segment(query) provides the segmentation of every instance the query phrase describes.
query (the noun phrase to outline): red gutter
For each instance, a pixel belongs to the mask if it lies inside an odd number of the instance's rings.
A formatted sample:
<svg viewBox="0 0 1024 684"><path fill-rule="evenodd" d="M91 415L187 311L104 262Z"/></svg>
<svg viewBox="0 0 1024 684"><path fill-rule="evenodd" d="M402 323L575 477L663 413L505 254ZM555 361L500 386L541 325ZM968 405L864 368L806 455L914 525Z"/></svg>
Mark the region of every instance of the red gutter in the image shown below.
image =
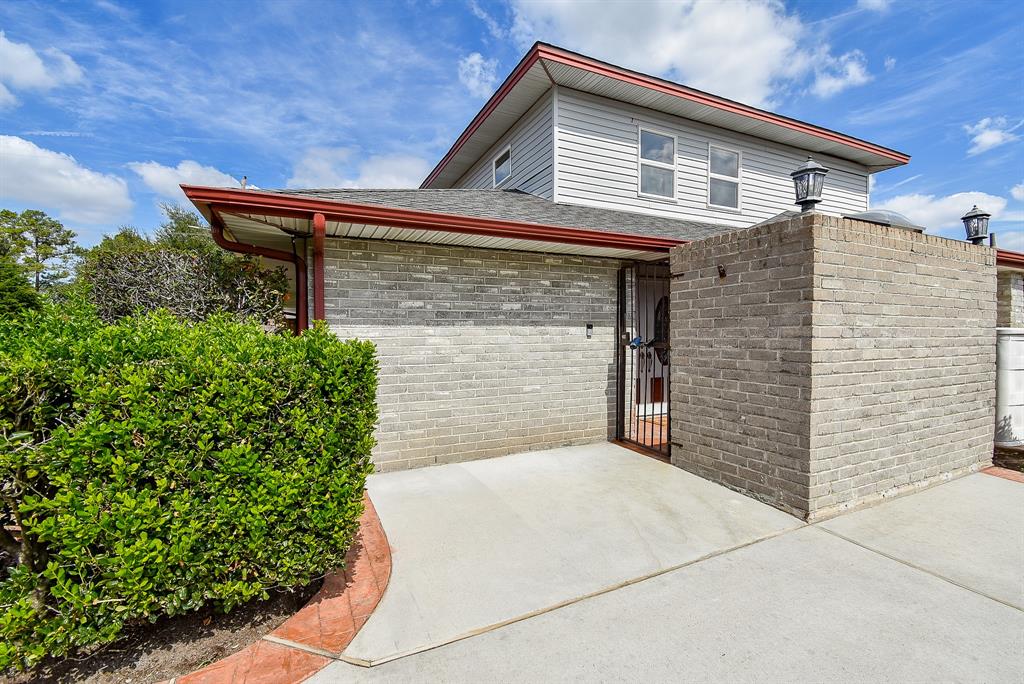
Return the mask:
<svg viewBox="0 0 1024 684"><path fill-rule="evenodd" d="M296 288L296 319L297 335L308 327L307 318L308 305L306 294L306 268L304 260L293 253L230 240L225 237L223 219L214 211L210 211L211 232L214 242L223 249L237 253L257 255L272 259L288 262L293 264L295 268Z"/></svg>
<svg viewBox="0 0 1024 684"><path fill-rule="evenodd" d="M578 68L623 82L643 87L700 104L779 126L889 158L900 164L906 164L910 159L909 155L844 134L760 109L678 84L596 60L585 56L542 43L536 43L493 96L489 100L422 184L420 188L427 188L518 82L538 59L543 59Z"/></svg>
<svg viewBox="0 0 1024 684"><path fill-rule="evenodd" d="M996 253L996 262L997 266L1003 266L1011 268L1015 268L1024 269L1024 253L997 248Z"/></svg>
<svg viewBox="0 0 1024 684"><path fill-rule="evenodd" d="M674 239L549 225L490 218L474 217L376 205L369 205L266 192L181 185L185 194L193 203L209 205L211 212L227 211L309 219L316 213L324 214L325 220L347 223L378 225L549 242L652 252L665 252L684 241Z"/></svg>

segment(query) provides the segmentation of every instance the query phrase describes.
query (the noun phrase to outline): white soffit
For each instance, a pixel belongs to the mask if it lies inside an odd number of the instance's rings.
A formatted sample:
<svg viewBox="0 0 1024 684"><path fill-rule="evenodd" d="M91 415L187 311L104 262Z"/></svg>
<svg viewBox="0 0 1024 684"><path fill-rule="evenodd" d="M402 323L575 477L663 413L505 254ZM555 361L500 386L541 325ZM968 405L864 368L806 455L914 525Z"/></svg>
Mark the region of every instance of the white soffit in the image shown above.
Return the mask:
<svg viewBox="0 0 1024 684"><path fill-rule="evenodd" d="M488 249L495 249L597 257L655 261L667 258L667 253L619 249L594 246L420 229L376 225L356 224L328 221L325 228L328 237L370 240L383 240ZM237 214L221 213L221 217L232 236L241 241L291 252L291 237L282 230L308 237L311 229L309 220L250 214Z"/></svg>
<svg viewBox="0 0 1024 684"><path fill-rule="evenodd" d="M541 60L554 80L558 85L697 121L718 127L777 142L805 150L818 152L857 162L876 171L902 165L885 156L789 128L781 124L763 121L641 86L598 74L582 68L547 60Z"/></svg>

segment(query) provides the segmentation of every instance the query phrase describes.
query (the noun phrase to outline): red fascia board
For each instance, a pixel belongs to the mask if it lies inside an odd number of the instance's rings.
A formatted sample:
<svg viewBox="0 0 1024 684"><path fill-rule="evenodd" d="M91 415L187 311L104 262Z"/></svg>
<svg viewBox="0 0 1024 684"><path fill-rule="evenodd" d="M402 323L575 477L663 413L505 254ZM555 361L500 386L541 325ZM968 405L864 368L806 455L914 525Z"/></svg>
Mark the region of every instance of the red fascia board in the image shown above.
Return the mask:
<svg viewBox="0 0 1024 684"><path fill-rule="evenodd" d="M847 135L794 119L769 112L667 81L602 62L548 45L538 43L533 47L499 89L485 105L420 187L425 188L431 183L486 119L498 106L506 95L538 59L544 59L579 68L598 74L708 106L779 126L889 158L900 164L906 164L911 159L909 155Z"/></svg>
<svg viewBox="0 0 1024 684"><path fill-rule="evenodd" d="M197 205L204 204L217 212L250 213L287 217L311 219L313 214L322 213L329 221L481 235L548 242L651 252L664 252L686 241L675 239L505 220L345 202L254 191L182 185L182 189L188 198Z"/></svg>
<svg viewBox="0 0 1024 684"><path fill-rule="evenodd" d="M997 248L996 253L996 262L997 266L1002 266L1011 268L1024 269L1024 253Z"/></svg>

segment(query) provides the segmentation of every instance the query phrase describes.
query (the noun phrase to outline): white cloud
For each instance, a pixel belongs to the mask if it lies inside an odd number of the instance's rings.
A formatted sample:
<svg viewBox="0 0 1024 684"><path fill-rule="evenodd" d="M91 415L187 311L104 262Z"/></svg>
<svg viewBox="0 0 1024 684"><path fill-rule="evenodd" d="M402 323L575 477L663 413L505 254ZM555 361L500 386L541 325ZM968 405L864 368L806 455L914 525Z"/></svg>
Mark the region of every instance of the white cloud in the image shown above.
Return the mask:
<svg viewBox="0 0 1024 684"><path fill-rule="evenodd" d="M345 167L352 155L352 150L345 148L312 147L308 149L301 160L294 166L292 176L286 183L289 188L332 188L341 187L346 180L345 175Z"/></svg>
<svg viewBox="0 0 1024 684"><path fill-rule="evenodd" d="M892 0L858 0L857 4L859 8L873 11L884 12L888 10Z"/></svg>
<svg viewBox="0 0 1024 684"><path fill-rule="evenodd" d="M923 194L911 194L895 196L879 203L871 208L887 209L902 213L919 225L932 230L955 227L962 224L960 218L976 205L992 214L992 220L1005 219L1004 213L1007 203L1005 198L975 191L971 191L942 196Z"/></svg>
<svg viewBox="0 0 1024 684"><path fill-rule="evenodd" d="M889 185L885 185L879 186L874 180L874 176L868 177L872 180L869 183L869 192L876 192L880 195L884 195L892 192L897 188L915 181L923 177L925 174L916 174L914 175Z"/></svg>
<svg viewBox="0 0 1024 684"><path fill-rule="evenodd" d="M460 60L458 66L458 73L459 81L476 97L485 98L490 96L493 92L497 78L496 73L497 59L486 60L480 53L474 52Z"/></svg>
<svg viewBox="0 0 1024 684"><path fill-rule="evenodd" d="M22 133L22 135L30 136L49 137L64 137L68 138L75 137L94 137L94 134L87 132L59 130L30 130Z"/></svg>
<svg viewBox="0 0 1024 684"><path fill-rule="evenodd" d="M770 0L749 0L729 2L701 2L697 0L643 4L642 10L630 0L609 0L600 4L528 0L514 0L512 35L522 48L541 38L616 64L680 81L688 85L758 106L770 106L789 89L804 86L815 74L816 59L824 57L830 66L822 74L821 92L835 92L840 78L844 88L867 76L858 52L834 57L796 13L788 13L783 3Z"/></svg>
<svg viewBox="0 0 1024 684"><path fill-rule="evenodd" d="M292 177L288 179L287 186L293 188L406 188L417 187L430 171L431 167L427 160L411 155L397 154L372 156L357 164L352 164L353 152L348 148L313 147L307 150L304 156L294 167Z"/></svg>
<svg viewBox="0 0 1024 684"><path fill-rule="evenodd" d="M1013 132L1024 125L1024 121L1011 126L1006 117L987 117L980 120L977 124L964 126L964 130L971 136L971 145L967 152L970 157L1017 140L1020 137Z"/></svg>
<svg viewBox="0 0 1024 684"><path fill-rule="evenodd" d="M187 184L220 187L239 187L239 180L211 166L204 166L193 160L183 160L176 167L166 166L154 161L129 163L128 167L140 177L145 185L161 196L176 200L185 199L178 184Z"/></svg>
<svg viewBox="0 0 1024 684"><path fill-rule="evenodd" d="M486 25L490 34L497 39L502 40L508 37L508 31L492 16L478 4L477 0L470 0L469 5L471 12Z"/></svg>
<svg viewBox="0 0 1024 684"><path fill-rule="evenodd" d="M0 110L9 108L15 106L17 103L17 99L15 95L0 82Z"/></svg>
<svg viewBox="0 0 1024 684"><path fill-rule="evenodd" d="M48 211L58 212L60 219L89 224L100 224L126 219L133 205L125 181L117 176L101 173L81 166L72 156L39 147L30 141L14 136L0 136L0 197L24 203Z"/></svg>
<svg viewBox="0 0 1024 684"><path fill-rule="evenodd" d="M814 94L822 98L831 97L848 88L865 84L872 78L867 69L866 57L859 50L855 50L834 58L824 51L817 62L821 65L815 69L816 75L811 90Z"/></svg>
<svg viewBox="0 0 1024 684"><path fill-rule="evenodd" d="M1024 182L1023 182L1012 187L1010 191L1012 197L1019 201L1024 201Z"/></svg>
<svg viewBox="0 0 1024 684"><path fill-rule="evenodd" d="M17 99L12 90L27 90L46 91L60 85L78 82L82 77L82 70L69 55L56 48L49 48L39 53L28 44L15 42L8 39L3 31L0 31L0 108L8 108L17 104Z"/></svg>
<svg viewBox="0 0 1024 684"><path fill-rule="evenodd" d="M1002 231L997 233L997 246L1001 248L1016 251L1024 251L1024 231L1014 231Z"/></svg>
<svg viewBox="0 0 1024 684"><path fill-rule="evenodd" d="M350 181L349 185L341 187L367 188L396 188L417 187L427 175L431 169L431 165L427 160L410 155L384 155L371 157L359 166L359 175Z"/></svg>
<svg viewBox="0 0 1024 684"><path fill-rule="evenodd" d="M886 71L892 71L895 67L897 63L896 57L887 56L884 61L884 67Z"/></svg>

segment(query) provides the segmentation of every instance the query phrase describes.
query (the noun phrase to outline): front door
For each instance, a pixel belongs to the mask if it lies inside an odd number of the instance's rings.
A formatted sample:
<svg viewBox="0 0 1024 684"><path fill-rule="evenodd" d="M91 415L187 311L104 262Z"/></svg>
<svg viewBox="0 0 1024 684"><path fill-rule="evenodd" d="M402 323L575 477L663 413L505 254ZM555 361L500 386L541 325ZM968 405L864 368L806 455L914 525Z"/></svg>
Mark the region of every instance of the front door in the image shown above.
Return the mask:
<svg viewBox="0 0 1024 684"><path fill-rule="evenodd" d="M670 276L668 264L637 263L621 268L619 276L617 382L617 401L616 434L618 440L657 455L668 457L670 452L670 357L669 334Z"/></svg>

